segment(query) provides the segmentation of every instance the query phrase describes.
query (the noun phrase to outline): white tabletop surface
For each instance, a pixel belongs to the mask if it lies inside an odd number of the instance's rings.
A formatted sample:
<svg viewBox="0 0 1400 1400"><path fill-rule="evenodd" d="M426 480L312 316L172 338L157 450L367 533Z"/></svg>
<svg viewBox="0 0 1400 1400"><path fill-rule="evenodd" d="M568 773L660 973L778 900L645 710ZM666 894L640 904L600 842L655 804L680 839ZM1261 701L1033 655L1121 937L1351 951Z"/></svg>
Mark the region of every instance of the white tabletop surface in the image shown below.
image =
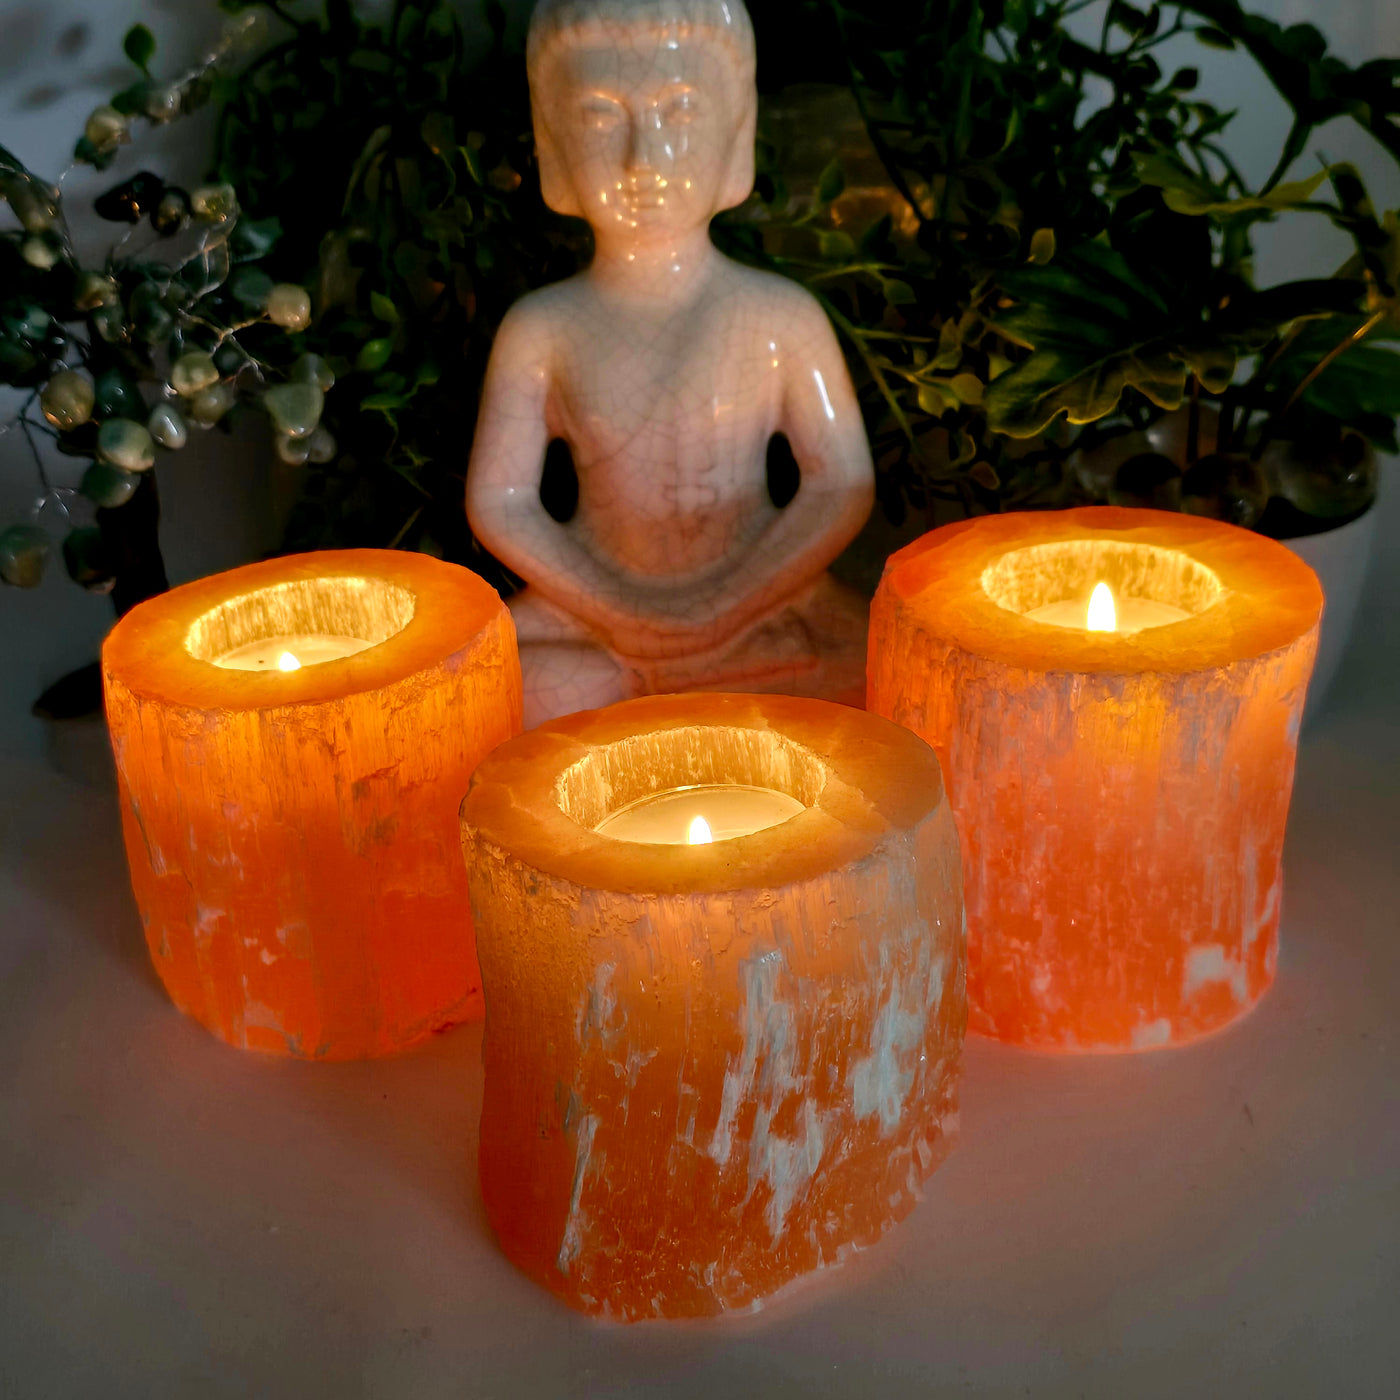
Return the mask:
<svg viewBox="0 0 1400 1400"><path fill-rule="evenodd" d="M1379 560L1355 647L1328 708L1304 740L1289 835L1280 974L1271 995L1237 1028L1190 1049L1111 1058L1038 1057L972 1038L966 1060L962 1141L910 1219L851 1265L757 1316L700 1324L595 1325L535 1289L498 1254L484 1220L474 1169L481 1086L480 1027L463 1027L389 1062L323 1065L274 1060L229 1049L170 1008L148 964L126 878L113 795L23 758L0 765L0 1396L394 1397L777 1396L1394 1396L1400 1393L1400 740L1395 693L1400 674L1399 551ZM1382 535L1400 534L1393 492Z"/></svg>

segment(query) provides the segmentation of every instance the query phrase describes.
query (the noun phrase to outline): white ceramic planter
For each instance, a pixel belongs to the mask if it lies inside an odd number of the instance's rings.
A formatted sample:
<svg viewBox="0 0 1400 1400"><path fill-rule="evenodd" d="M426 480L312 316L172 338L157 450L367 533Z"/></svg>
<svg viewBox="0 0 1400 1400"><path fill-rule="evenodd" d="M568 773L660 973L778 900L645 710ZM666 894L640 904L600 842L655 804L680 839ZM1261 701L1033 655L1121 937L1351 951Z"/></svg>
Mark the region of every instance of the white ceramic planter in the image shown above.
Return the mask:
<svg viewBox="0 0 1400 1400"><path fill-rule="evenodd" d="M1374 505L1364 515L1336 529L1283 542L1313 568L1322 583L1326 602L1321 628L1319 650L1305 709L1305 723L1320 711L1350 641L1371 558L1378 514Z"/></svg>

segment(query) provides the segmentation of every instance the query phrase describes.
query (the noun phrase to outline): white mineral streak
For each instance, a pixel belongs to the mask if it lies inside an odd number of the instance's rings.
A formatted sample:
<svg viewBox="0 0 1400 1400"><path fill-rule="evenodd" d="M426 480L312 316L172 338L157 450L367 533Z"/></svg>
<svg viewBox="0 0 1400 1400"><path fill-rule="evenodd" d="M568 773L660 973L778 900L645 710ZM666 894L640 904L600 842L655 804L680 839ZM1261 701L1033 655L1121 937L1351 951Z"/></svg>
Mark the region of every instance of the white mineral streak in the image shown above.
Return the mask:
<svg viewBox="0 0 1400 1400"><path fill-rule="evenodd" d="M207 946L219 930L220 922L227 918L227 910L220 908L207 907L197 902L195 922L193 931L196 942L202 946Z"/></svg>
<svg viewBox="0 0 1400 1400"><path fill-rule="evenodd" d="M578 1038L581 1045L586 1045L591 1037L596 1037L606 1046L616 1035L621 1028L612 1024L617 1009L616 994L610 983L616 970L614 963L601 963L595 970L593 982L580 1008L577 1025Z"/></svg>
<svg viewBox="0 0 1400 1400"><path fill-rule="evenodd" d="M899 976L892 977L888 996L876 1020L870 1043L871 1054L853 1063L847 1076L856 1117L862 1119L879 1114L882 1135L889 1136L898 1128L906 1098L914 1082L917 1065L917 1051L925 1041L929 1014L937 1008L943 990L943 965L941 960L931 961L931 948L927 942L920 945L919 964L907 1007L902 999Z"/></svg>
<svg viewBox="0 0 1400 1400"><path fill-rule="evenodd" d="M1171 1021L1164 1017L1135 1028L1132 1034L1132 1045L1134 1049L1150 1049L1166 1045L1170 1042L1172 1035Z"/></svg>
<svg viewBox="0 0 1400 1400"><path fill-rule="evenodd" d="M776 985L784 964L781 952L775 949L741 965L745 993L744 1012L744 1042L739 1060L726 1071L718 1120L708 1149L709 1156L722 1168L728 1164L733 1146L733 1135L738 1112L752 1093L760 1059L763 1063L764 1100L771 1118L785 1095L802 1086L794 1073L796 1049L792 1042L793 1008L776 998Z"/></svg>
<svg viewBox="0 0 1400 1400"><path fill-rule="evenodd" d="M820 1114L810 1100L804 1100L802 1106L803 1135L798 1139L787 1139L769 1134L772 1110L765 1107L758 1110L750 1145L748 1164L750 1195L759 1180L767 1183L771 1193L765 1217L775 1243L783 1232L788 1213L816 1174L825 1144L825 1137Z"/></svg>
<svg viewBox="0 0 1400 1400"><path fill-rule="evenodd" d="M940 748L964 841L973 1026L985 1033L1065 1048L1096 1048L1065 1025L1081 987L1126 984L1131 976L1135 935L1174 952L1184 997L1223 982L1240 1010L1260 995L1276 964L1280 885L1279 843L1291 783L1294 730L1311 643L1223 669L1178 675L1031 674L961 651L951 639L925 631L916 608L895 604L899 616L886 624L899 645L884 648L872 677L872 705ZM1136 990L1134 1046L1174 1043L1211 1028ZM1086 811L1109 813L1101 830L1085 830ZM1076 872L1070 890L1059 879L1066 868Z"/></svg>
<svg viewBox="0 0 1400 1400"><path fill-rule="evenodd" d="M1237 1002L1244 1002L1247 995L1247 977L1245 968L1240 962L1229 956L1224 946L1217 944L1192 947L1187 952L1182 990L1183 996L1189 998L1206 985L1224 982L1230 985L1232 994Z"/></svg>
<svg viewBox="0 0 1400 1400"><path fill-rule="evenodd" d="M242 1014L242 1023L244 1027L261 1027L273 1029L282 1032L283 1026L280 1014L274 1009L262 1003L250 1000L245 1002Z"/></svg>
<svg viewBox="0 0 1400 1400"><path fill-rule="evenodd" d="M911 1208L919 1185L947 1151L947 1120L955 1110L965 1002L957 848L946 805L816 878L750 888L659 895L623 892L551 874L482 838L467 846L490 1011L484 1046L486 1089L481 1127L483 1197L506 1251L546 1286L593 1313L628 1318L751 1310L786 1283L873 1241ZM597 792L619 793L626 773L595 774L574 758L549 788L590 817ZM684 770L686 777L767 777L766 773ZM521 1199L539 1203L539 1213L520 1218Z"/></svg>
<svg viewBox="0 0 1400 1400"><path fill-rule="evenodd" d="M582 1249L586 1220L580 1210L580 1202L586 1174L589 1170L598 1120L596 1116L587 1113L577 1125L576 1157L566 1224L556 1262L559 1271L567 1274Z"/></svg>

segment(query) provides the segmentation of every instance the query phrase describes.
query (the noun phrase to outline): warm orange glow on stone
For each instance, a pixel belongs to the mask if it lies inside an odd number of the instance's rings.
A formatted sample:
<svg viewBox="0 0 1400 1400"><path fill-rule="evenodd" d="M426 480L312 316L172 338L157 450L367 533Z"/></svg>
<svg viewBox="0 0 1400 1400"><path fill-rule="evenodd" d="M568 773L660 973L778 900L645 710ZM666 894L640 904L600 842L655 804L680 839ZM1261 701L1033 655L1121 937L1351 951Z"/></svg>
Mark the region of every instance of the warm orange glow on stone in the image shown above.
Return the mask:
<svg viewBox="0 0 1400 1400"><path fill-rule="evenodd" d="M1253 1005L1272 981L1276 962L1283 838L1305 691L1315 652L1322 594L1313 572L1281 544L1217 522L1151 511L1094 508L979 518L933 532L891 557L872 610L868 706L922 733L939 753L964 843L971 1027L1007 1041L1055 1049L1130 1049L1185 1042L1227 1024ZM1184 620L1109 634L1039 623L1024 615L1081 593L1098 576L1120 600L1136 597L1185 614Z"/></svg>
<svg viewBox="0 0 1400 1400"><path fill-rule="evenodd" d="M689 1316L753 1307L779 1287L874 1240L913 1207L920 1185L943 1157L954 1125L965 1009L960 874L955 830L932 751L912 733L848 707L786 697L709 694L649 698L553 721L504 745L481 764L461 812L487 1004L480 1166L485 1209L505 1251L529 1275L579 1309L626 1319ZM611 811L652 793L691 784L741 784L788 793L805 808L784 822L744 836L695 846L616 841L594 829Z"/></svg>
<svg viewBox="0 0 1400 1400"><path fill-rule="evenodd" d="M155 967L175 1003L234 1045L308 1057L343 1058L390 1053L480 1009L481 997L454 811L480 757L520 728L521 688L512 621L493 589L468 571L413 553L363 550L309 554L260 563L178 588L131 611L110 634L103 652L107 712L117 763L124 829L133 885ZM226 670L214 659L264 638L300 634L347 636L370 644L354 654L295 669Z"/></svg>

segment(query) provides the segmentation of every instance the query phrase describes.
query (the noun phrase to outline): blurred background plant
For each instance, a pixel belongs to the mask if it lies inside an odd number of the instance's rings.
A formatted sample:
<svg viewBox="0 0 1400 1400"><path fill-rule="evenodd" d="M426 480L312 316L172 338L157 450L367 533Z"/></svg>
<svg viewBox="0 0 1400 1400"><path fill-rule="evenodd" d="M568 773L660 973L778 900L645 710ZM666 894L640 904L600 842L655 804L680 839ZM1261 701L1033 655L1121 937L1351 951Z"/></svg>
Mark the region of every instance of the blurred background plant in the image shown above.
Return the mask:
<svg viewBox="0 0 1400 1400"><path fill-rule="evenodd" d="M1355 517L1375 494L1374 446L1393 451L1400 404L1399 220L1376 213L1354 168L1322 160L1301 180L1291 169L1323 122L1344 115L1400 159L1400 60L1344 65L1310 26L1279 27L1226 0L1104 5L1098 33L1085 38L1081 0L768 0L752 6L761 58L760 180L753 200L715 225L728 252L800 280L823 300L846 347L872 435L885 514L929 524L956 514L1108 500L1194 510L1287 536ZM32 391L16 427L90 459L80 500L40 479L41 518L11 527L0 542L0 573L11 582L32 581L58 520L70 572L88 587L114 588L120 605L163 583L154 533L155 487L148 460L245 403L269 414L277 453L300 476L283 546L379 545L419 549L473 565L504 588L511 579L473 544L462 509L463 479L481 379L497 324L520 293L573 272L589 255L587 228L543 208L535 169L523 54L498 2L483 2L490 42L470 47L447 0L358 7L349 0L220 0L234 31L210 60L173 82L154 76L155 37L138 25L125 40L135 80L92 116L75 154L100 167L133 129L213 102L218 120L207 185L187 196L145 173L102 195L98 211L129 228L100 268L79 265L55 190L6 156L4 186L19 227L0 234L4 297L0 378ZM1251 189L1222 143L1233 114L1196 98L1197 72L1158 63L1163 47L1184 37L1260 66L1293 114L1271 177ZM1347 232L1356 252L1336 274L1258 289L1251 274L1254 231L1281 218L1326 218ZM551 455L541 490L554 513L567 519L577 488L569 463ZM775 461L775 499L795 489L791 463Z"/></svg>
<svg viewBox="0 0 1400 1400"><path fill-rule="evenodd" d="M284 233L269 259L273 274L311 286L317 315L308 341L334 368L341 382L327 418L346 450L334 461L309 464L285 537L288 549L361 544L413 548L471 564L500 585L507 576L473 546L464 513L464 475L481 384L494 333L510 304L528 289L574 272L587 248L586 227L555 218L539 199L523 54L510 45L500 4L482 6L491 34L485 49L469 52L459 21L445 0L400 1L374 18L343 0L327 0L317 16L302 17L276 5L279 38L257 60L223 84L215 160L218 178L236 184L249 210L281 221ZM224 0L224 9L244 10L239 0ZM568 495L568 480L547 489Z"/></svg>
<svg viewBox="0 0 1400 1400"><path fill-rule="evenodd" d="M329 459L336 446L319 420L325 391L334 379L322 360L301 350L300 337L311 321L310 296L300 284L274 282L263 263L281 233L277 220L246 218L232 185L213 182L188 191L141 171L96 198L96 215L125 229L96 265L84 261L70 234L61 192L0 147L0 189L18 226L0 232L0 381L24 392L20 408L3 430L24 435L37 481L31 517L0 529L0 579L20 587L36 587L57 541L68 573L82 588L111 595L118 615L167 587L158 536L157 458L186 446L190 432L224 426L238 405L254 405L272 421L279 453L296 460ZM125 52L142 76L89 116L73 158L103 170L142 123L163 124L208 102L219 65L260 38L259 17L251 15L231 26L222 44L199 67L168 83L149 74L157 43L141 25L126 34ZM82 713L98 704L100 684L95 664L63 679L38 702L45 714ZM45 437L64 455L87 462L76 487L55 481L39 443Z"/></svg>
<svg viewBox="0 0 1400 1400"><path fill-rule="evenodd" d="M1103 7L1096 41L1080 38L1085 0L929 0L894 8L872 0L776 0L755 9L770 89L787 92L769 104L758 199L726 226L730 245L804 282L824 300L849 349L876 451L882 504L895 519L911 506L930 520L961 513L1110 501L1188 510L1289 537L1332 526L1365 512L1375 496L1375 447L1394 452L1400 388L1397 216L1378 216L1354 167L1322 161L1303 179L1284 180L1324 122L1346 116L1400 161L1400 60L1380 59L1353 69L1329 53L1317 29L1253 17L1232 0L1184 0L1141 8L1116 0ZM1194 67L1162 68L1156 55L1183 36L1259 66L1292 113L1272 175L1250 189L1223 144L1233 114L1198 99ZM1348 233L1356 252L1335 274L1260 289L1253 284L1253 233L1279 218L1326 218ZM780 38L796 31L810 38L799 52Z"/></svg>

